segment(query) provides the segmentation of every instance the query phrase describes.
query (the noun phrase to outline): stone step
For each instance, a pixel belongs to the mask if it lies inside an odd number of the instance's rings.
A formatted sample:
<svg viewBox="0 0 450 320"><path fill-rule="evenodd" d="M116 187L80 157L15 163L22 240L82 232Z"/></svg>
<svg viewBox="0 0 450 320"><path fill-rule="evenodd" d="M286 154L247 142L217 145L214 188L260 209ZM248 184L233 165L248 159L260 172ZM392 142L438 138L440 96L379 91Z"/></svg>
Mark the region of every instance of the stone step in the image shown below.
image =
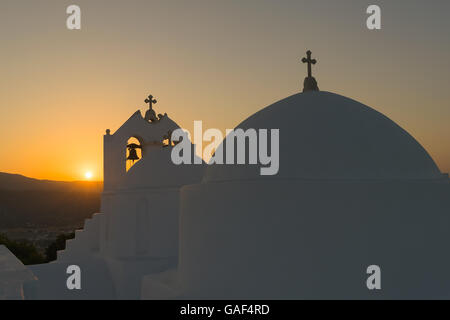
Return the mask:
<svg viewBox="0 0 450 320"><path fill-rule="evenodd" d="M79 256L86 255L93 252L98 252L100 249L100 230L101 222L103 214L99 213L95 213L92 217L85 220L84 227L83 229L79 229L75 231L75 238L66 241L66 249L62 250L57 253L58 260L61 259L65 260L69 258L73 258L75 256Z"/></svg>
<svg viewBox="0 0 450 320"><path fill-rule="evenodd" d="M57 253L57 260L64 260L64 259L67 255L67 251L65 250L58 250Z"/></svg>
<svg viewBox="0 0 450 320"><path fill-rule="evenodd" d="M92 219L88 218L86 219L85 220L83 230L86 231L90 230L92 222Z"/></svg>

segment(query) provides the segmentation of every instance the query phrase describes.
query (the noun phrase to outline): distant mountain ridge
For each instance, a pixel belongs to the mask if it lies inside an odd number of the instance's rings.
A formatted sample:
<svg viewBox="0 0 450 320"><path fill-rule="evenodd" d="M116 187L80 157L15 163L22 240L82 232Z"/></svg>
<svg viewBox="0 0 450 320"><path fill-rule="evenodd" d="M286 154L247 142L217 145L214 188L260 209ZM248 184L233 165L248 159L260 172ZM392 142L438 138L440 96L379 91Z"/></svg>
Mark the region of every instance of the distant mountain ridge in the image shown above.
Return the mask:
<svg viewBox="0 0 450 320"><path fill-rule="evenodd" d="M99 181L75 181L71 182L67 181L62 181L42 180L26 177L22 175L0 172L0 190L17 191L78 191L101 192L103 188L103 182Z"/></svg>
<svg viewBox="0 0 450 320"><path fill-rule="evenodd" d="M17 174L0 173L0 229L32 227L81 227L85 219L90 217L100 210L101 193L103 189L103 183L96 181L76 181L72 182L41 180L30 178Z"/></svg>

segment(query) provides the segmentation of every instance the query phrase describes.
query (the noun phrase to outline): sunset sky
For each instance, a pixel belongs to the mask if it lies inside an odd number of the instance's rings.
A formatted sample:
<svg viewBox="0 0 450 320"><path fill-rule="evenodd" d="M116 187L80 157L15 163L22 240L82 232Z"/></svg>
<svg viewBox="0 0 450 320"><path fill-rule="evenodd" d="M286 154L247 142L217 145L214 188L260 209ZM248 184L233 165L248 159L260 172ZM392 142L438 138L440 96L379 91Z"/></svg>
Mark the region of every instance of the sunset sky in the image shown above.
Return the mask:
<svg viewBox="0 0 450 320"><path fill-rule="evenodd" d="M378 1L342 0L312 1L290 0L182 0L178 1L128 0L0 0L0 142L0 171L21 174L39 179L84 180L86 172L92 172L92 179L102 180L102 137L107 127L113 132L137 110L146 111L144 100L151 92L159 102L154 106L158 113L166 113L182 127L192 131L194 120L203 120L203 128L231 129L253 113L274 102L301 90L307 68L300 61L308 48L319 63L312 69L321 90L335 92L366 104L385 114L413 135L427 150L444 173L450 170L450 0L418 1L414 0ZM66 7L71 4L80 5L82 12L82 30L72 32L66 28ZM382 31L369 31L366 27L366 8L371 4L378 4L382 10Z"/></svg>

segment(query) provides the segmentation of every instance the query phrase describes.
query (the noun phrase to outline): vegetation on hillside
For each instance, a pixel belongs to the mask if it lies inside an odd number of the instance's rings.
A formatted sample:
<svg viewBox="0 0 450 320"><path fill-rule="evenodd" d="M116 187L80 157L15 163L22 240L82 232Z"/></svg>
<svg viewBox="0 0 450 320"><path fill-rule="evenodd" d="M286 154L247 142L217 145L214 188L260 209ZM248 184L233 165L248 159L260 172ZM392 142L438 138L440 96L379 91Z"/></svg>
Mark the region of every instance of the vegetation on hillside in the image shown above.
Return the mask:
<svg viewBox="0 0 450 320"><path fill-rule="evenodd" d="M0 245L4 245L25 265L41 264L56 260L58 250L65 250L66 240L73 239L75 235L73 232L69 234L62 234L58 236L56 240L47 247L45 256L39 253L35 246L31 242L27 240L16 241L10 240L5 234L0 234Z"/></svg>
<svg viewBox="0 0 450 320"><path fill-rule="evenodd" d="M64 250L66 246L66 240L72 239L76 236L74 232L73 233L65 234L61 234L57 237L55 241L48 246L45 252L46 252L46 258L47 262L53 261L56 260L57 256L57 251L62 250Z"/></svg>
<svg viewBox="0 0 450 320"><path fill-rule="evenodd" d="M44 263L46 259L39 253L34 245L30 242L26 240L18 241L14 241L7 238L5 234L0 234L0 245L5 245L22 263L26 265L33 264L37 264Z"/></svg>
<svg viewBox="0 0 450 320"><path fill-rule="evenodd" d="M42 180L34 179L15 174L11 174L0 172L0 224L2 233L12 229L21 228L33 230L44 230L43 239L51 235L46 230L63 227L67 230L73 230L83 225L86 218L90 218L95 213L100 211L101 194L103 187L103 183L94 181L79 181L69 182ZM73 233L59 235L56 240L47 247L43 255L41 246L40 251L30 240L11 240L4 234L0 234L0 244L4 245L26 265L43 263L55 260L57 251L65 249L65 241L74 237Z"/></svg>

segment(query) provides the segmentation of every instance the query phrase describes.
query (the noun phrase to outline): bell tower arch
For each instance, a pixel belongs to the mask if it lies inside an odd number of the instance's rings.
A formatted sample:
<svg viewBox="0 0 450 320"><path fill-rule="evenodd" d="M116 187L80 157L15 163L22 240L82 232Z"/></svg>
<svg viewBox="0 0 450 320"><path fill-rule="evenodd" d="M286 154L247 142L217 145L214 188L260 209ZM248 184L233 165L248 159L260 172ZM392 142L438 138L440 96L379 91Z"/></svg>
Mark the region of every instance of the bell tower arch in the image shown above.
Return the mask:
<svg viewBox="0 0 450 320"><path fill-rule="evenodd" d="M113 135L108 128L104 137L104 191L114 191L120 184L126 176L128 170L139 160L143 158L150 147L162 147L166 135L180 127L165 114L158 114L157 117L146 120L138 109ZM156 102L151 101L153 105Z"/></svg>
<svg viewBox="0 0 450 320"><path fill-rule="evenodd" d="M141 160L144 154L144 143L142 139L142 138L137 137L133 136L128 139L126 146L126 159L125 163L126 167L126 171L130 170L135 164Z"/></svg>

